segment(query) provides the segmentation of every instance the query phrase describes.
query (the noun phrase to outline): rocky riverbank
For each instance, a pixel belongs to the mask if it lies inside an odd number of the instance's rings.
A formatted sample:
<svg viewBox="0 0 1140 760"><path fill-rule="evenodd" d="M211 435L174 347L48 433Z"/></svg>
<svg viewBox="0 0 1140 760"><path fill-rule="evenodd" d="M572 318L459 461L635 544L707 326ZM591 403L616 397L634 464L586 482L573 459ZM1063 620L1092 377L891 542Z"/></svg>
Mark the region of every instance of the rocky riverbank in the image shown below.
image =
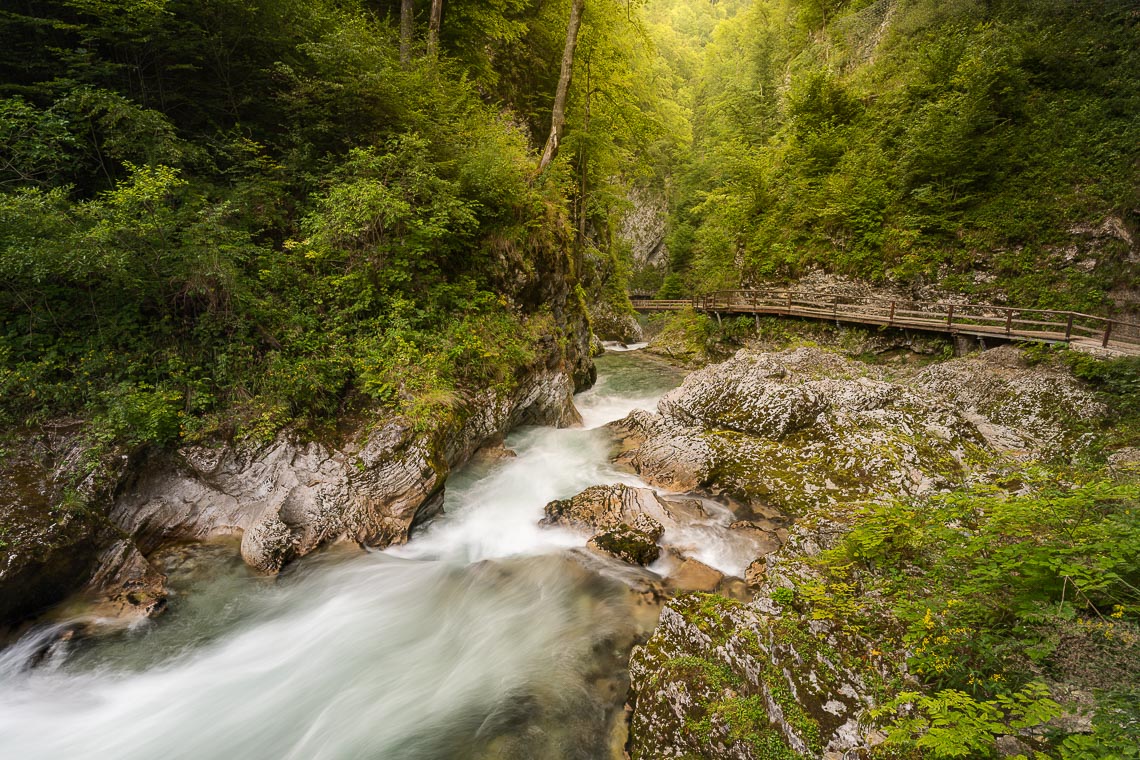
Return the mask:
<svg viewBox="0 0 1140 760"><path fill-rule="evenodd" d="M378 548L405 542L411 529L440 511L447 475L483 445L498 441L519 424L566 426L578 422L572 394L593 377L580 366L584 351L565 354L551 341L548 354L505 394L489 390L471 396L423 421L391 416L359 424L334 443L299 441L287 433L262 446L222 442L167 451L110 451L92 446L80 421L46 427L43 434L31 436L5 457L0 493L5 515L0 553L0 622L16 621L82 589L93 601L91 621L117 626L162 611L165 599L164 576L146 557L167 544L240 534L242 558L260 572L275 573L288 563L333 542L350 541Z"/></svg>
<svg viewBox="0 0 1140 760"><path fill-rule="evenodd" d="M636 413L614 427L624 438L622 458L648 482L667 489L702 491L796 518L787 540L754 568L756 598L745 604L712 595L684 596L667 605L656 633L631 659L631 757L757 758L788 757L860 758L888 737L874 709L904 685L921 688L907 668L907 652L889 658L854 624L856 605L842 600L855 587L822 583L817 558L837 546L860 519L862 504L926 498L978 488L1017 494L1031 491L1018 475L1034 461L1078 461L1097 437L1093 431L1109 410L1083 384L1058 366L1032 366L1018 349L1006 347L918 369L890 370L810 347L768 354L744 349L729 361L692 373L682 387L662 398L656 414ZM805 599L804 588L821 596Z"/></svg>
<svg viewBox="0 0 1140 760"><path fill-rule="evenodd" d="M974 488L1025 493L1019 473L1037 461L1075 461L1086 455L1108 410L1091 390L1058 365L1032 365L1021 351L1011 346L925 366L869 364L814 346L776 352L741 350L731 360L696 371L659 402L656 413L638 411L613 426L617 459L661 492L704 494L731 505L737 519L732 528L756 533L755 557L746 574L751 591L741 602L710 586L667 603L655 634L631 658L631 758L688 757L728 758L863 757L887 738L886 725L874 710L906 684L919 687L902 658L885 658L876 641L834 613L826 599L815 606L796 589L821 587L815 558L837 546L857 522L864 505L902 499L929 499ZM619 485L595 488L547 506L547 523L570 525L597 533L589 544L596 550L639 565L656 560L663 526L682 524L693 515L677 507L686 500Z"/></svg>

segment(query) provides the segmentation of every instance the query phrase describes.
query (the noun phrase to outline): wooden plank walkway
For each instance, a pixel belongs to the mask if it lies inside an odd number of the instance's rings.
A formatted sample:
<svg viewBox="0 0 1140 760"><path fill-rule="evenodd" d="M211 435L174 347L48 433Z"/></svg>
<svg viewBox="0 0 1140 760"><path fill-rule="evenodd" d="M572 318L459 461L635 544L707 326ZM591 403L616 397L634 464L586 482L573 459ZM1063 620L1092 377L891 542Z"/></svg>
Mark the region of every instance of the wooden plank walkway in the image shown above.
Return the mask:
<svg viewBox="0 0 1140 760"><path fill-rule="evenodd" d="M980 305L897 300L784 290L731 290L693 299L632 299L634 309L645 312L674 311L689 308L718 315L748 314L808 318L847 323L920 330L978 337L1068 344L1080 347L1098 348L1124 354L1140 355L1140 324L1075 312Z"/></svg>

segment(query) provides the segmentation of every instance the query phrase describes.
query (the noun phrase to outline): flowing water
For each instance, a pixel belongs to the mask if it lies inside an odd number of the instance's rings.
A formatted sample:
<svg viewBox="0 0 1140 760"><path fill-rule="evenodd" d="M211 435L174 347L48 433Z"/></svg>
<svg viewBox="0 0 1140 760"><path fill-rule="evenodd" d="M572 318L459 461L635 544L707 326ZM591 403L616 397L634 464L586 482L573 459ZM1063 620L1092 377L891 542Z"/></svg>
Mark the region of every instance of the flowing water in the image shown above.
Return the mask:
<svg viewBox="0 0 1140 760"><path fill-rule="evenodd" d="M275 579L258 578L242 565L233 544L173 547L155 557L170 577L171 599L169 613L122 635L58 644L34 663L29 655L59 631L40 629L0 654L0 758L242 758L388 758L402 760L453 758L608 758L620 742L620 716L626 685L623 669L631 644L651 627L656 610L639 602L614 565L589 560L580 550L584 536L537 526L545 504L594 484L639 481L609 465L610 438L597 427L636 408L652 408L659 396L680 381L678 372L634 353L614 353L599 358L599 383L576 399L586 424L580 429L529 428L516 431L506 441L517 457L470 465L449 479L444 514L404 546L383 552L335 550L307 559ZM677 539L702 545L710 562L738 572L740 559L718 542L728 516L716 515Z"/></svg>

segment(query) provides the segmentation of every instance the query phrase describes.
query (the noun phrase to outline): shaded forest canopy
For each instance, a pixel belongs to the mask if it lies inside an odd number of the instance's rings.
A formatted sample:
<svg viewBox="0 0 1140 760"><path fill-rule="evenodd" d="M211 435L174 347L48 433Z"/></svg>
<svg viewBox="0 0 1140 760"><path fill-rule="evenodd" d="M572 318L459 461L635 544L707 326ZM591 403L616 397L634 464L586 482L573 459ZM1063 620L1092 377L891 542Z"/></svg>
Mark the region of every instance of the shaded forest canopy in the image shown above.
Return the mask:
<svg viewBox="0 0 1140 760"><path fill-rule="evenodd" d="M162 444L215 434L266 437L289 425L314 432L340 415L375 406L420 416L476 387L508 387L531 361L540 337L566 329L567 315L551 308L552 281L570 288L571 310L599 303L628 311L627 284L675 296L798 276L817 268L879 282L934 283L983 298L1104 312L1135 288L1140 85L1136 7L1125 0L754 0L587 0L573 50L565 44L573 0L386 0L19 0L0 15L0 418L17 427L68 414L95 420L103 439ZM644 267L619 233L622 216L637 210L631 186L662 197L668 207L667 266ZM557 161L538 173L566 51L574 54ZM437 44L432 12L443 8Z"/></svg>
<svg viewBox="0 0 1140 760"><path fill-rule="evenodd" d="M931 282L977 296L1029 306L1056 306L1104 311L1113 305L1108 294L1137 288L1135 240L1140 204L1140 18L1135 3L1118 0L770 0L706 4L656 0L650 6L655 38L680 82L676 99L691 109L693 142L673 171L669 244L672 266L662 295L673 296L801 275L813 267L874 281ZM641 287L660 287L663 272L640 281Z"/></svg>

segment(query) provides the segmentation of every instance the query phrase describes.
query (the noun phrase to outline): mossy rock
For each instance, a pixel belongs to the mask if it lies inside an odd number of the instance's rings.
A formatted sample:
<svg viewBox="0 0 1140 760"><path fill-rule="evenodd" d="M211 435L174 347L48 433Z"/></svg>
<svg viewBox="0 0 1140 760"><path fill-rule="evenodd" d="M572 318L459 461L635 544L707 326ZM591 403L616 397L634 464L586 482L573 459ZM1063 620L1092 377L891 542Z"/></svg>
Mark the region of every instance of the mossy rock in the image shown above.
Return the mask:
<svg viewBox="0 0 1140 760"><path fill-rule="evenodd" d="M660 556L660 548L657 541L664 531L660 523L645 516L640 516L638 521L645 530L622 523L612 529L596 535L589 543L591 547L628 563L645 566L655 562Z"/></svg>

